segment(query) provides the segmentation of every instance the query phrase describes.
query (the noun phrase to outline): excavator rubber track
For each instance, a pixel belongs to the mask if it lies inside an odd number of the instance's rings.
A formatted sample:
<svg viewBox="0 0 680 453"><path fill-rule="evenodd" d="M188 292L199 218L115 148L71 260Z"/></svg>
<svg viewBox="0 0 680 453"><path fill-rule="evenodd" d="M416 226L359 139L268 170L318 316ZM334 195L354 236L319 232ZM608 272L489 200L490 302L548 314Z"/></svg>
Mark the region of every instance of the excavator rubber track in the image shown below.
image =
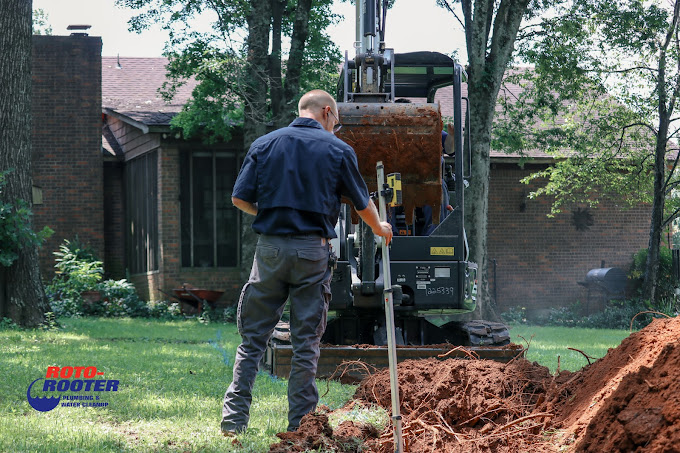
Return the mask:
<svg viewBox="0 0 680 453"><path fill-rule="evenodd" d="M458 329L466 338L459 337L453 342L457 344L447 343L416 345L397 345L397 361L436 357L440 359L484 359L498 361L505 363L519 356L524 356L525 350L522 346L510 342L510 334L506 325L495 322L478 320L464 323ZM388 347L366 344L343 345L322 343L320 347L320 356L317 373L318 378L333 378L345 380L361 380L368 372L388 366ZM288 323L280 322L276 328L266 350L261 369L275 376L285 378L289 377L293 354Z"/></svg>
<svg viewBox="0 0 680 453"><path fill-rule="evenodd" d="M327 379L332 378L346 380L360 380L376 368L388 368L388 355L387 346L359 345L350 346L328 345L322 345L320 349L321 353L318 364L317 377ZM525 351L521 345L511 344L504 346L457 346L446 344L444 345L407 346L397 346L397 361L435 357L442 359L469 359L473 358L486 359L503 362L507 362L519 356L523 356ZM271 341L263 361L264 370L275 376L285 378L289 376L293 352L290 344Z"/></svg>

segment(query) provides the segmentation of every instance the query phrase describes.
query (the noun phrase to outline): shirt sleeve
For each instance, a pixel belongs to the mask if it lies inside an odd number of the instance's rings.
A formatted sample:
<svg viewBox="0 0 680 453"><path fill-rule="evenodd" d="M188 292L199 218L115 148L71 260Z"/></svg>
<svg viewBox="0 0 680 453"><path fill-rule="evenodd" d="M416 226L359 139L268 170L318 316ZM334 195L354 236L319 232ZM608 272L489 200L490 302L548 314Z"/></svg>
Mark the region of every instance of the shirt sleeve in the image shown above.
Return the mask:
<svg viewBox="0 0 680 453"><path fill-rule="evenodd" d="M343 153L343 158L341 170L341 194L351 199L356 209L360 211L364 209L368 206L369 198L368 190L364 180L359 171L356 155L350 148Z"/></svg>
<svg viewBox="0 0 680 453"><path fill-rule="evenodd" d="M232 196L251 203L257 203L257 167L256 148L251 147L245 157L232 192Z"/></svg>

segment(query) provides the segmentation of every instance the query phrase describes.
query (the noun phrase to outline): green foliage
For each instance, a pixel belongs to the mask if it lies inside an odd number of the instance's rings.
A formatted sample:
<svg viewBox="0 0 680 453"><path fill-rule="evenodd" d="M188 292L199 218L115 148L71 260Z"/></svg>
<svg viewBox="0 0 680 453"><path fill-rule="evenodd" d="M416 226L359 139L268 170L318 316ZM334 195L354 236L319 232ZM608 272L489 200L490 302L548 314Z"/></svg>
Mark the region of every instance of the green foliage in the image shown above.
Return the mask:
<svg viewBox="0 0 680 453"><path fill-rule="evenodd" d="M672 253L670 249L664 247L660 248L658 279L656 290L656 296L657 300L672 299L675 297L675 288L677 285L672 275ZM640 288L643 282L648 250L644 247L633 256L633 262L628 275L629 279L635 283L636 287ZM654 310L657 307L649 307Z"/></svg>
<svg viewBox="0 0 680 453"><path fill-rule="evenodd" d="M130 29L139 32L157 24L170 34L165 50L169 59L168 78L161 91L166 100L172 99L178 88L192 77L198 83L182 112L174 117L171 124L187 138L199 137L209 144L229 140L234 126L243 124L247 112L252 115L261 108L248 108L253 101L247 94L252 77L247 65L252 64L252 50L248 54L247 43L257 27L251 28L258 19L250 17L256 1L220 2L200 0L116 0L116 4L138 10L139 14L130 20ZM327 26L340 20L331 10L332 0L312 1L302 64L294 69L301 69L299 90L305 91L312 88L321 88L332 92L340 63L340 53L325 32ZM274 92L268 94L268 105L262 110L264 116L249 119L261 123L268 123L276 115L282 118L293 117L299 97L295 82L286 78L289 71L286 63L293 58L290 50L284 48L281 54L268 54L269 68L261 68L269 90L274 84L283 89L277 96L284 96L277 105L281 104L283 111L274 113ZM284 1L281 28L281 38L284 43L293 39L298 1ZM198 16L211 19L209 26L202 28L195 26ZM277 82L278 75L276 68L281 65L281 83ZM270 22L270 39L275 40Z"/></svg>
<svg viewBox="0 0 680 453"><path fill-rule="evenodd" d="M32 27L32 31L34 35L52 35L52 27L49 23L49 16L43 9L39 8L33 10L32 18L33 20Z"/></svg>
<svg viewBox="0 0 680 453"><path fill-rule="evenodd" d="M153 301L148 303L148 316L152 318L160 319L165 320L170 320L179 319L183 318L180 305L177 303L172 303L164 300L162 301Z"/></svg>
<svg viewBox="0 0 680 453"><path fill-rule="evenodd" d="M510 325L516 325L527 324L527 316L525 307L510 307L510 309L500 314L502 321Z"/></svg>
<svg viewBox="0 0 680 453"><path fill-rule="evenodd" d="M102 281L103 271L103 265L101 261L97 260L92 249L81 243L76 236L74 241L64 240L58 251L54 252L56 264L55 276L45 289L53 311L56 317L76 317L82 315L87 315L107 317L142 317L149 316L149 309L146 303L139 298L133 285L125 279ZM84 299L83 294L92 292L95 300Z"/></svg>
<svg viewBox="0 0 680 453"><path fill-rule="evenodd" d="M89 315L108 317L145 317L149 315L149 310L146 303L139 298L133 285L125 279L120 280L107 280L95 285L100 294L100 299L89 304L84 304L84 314Z"/></svg>
<svg viewBox="0 0 680 453"><path fill-rule="evenodd" d="M91 251L76 238L73 242L65 239L57 251L53 252L56 263L55 278L44 288L53 311L57 317L69 317L82 315L84 311L82 293L86 291L96 291L97 284L101 281L103 273L103 263L95 259Z"/></svg>
<svg viewBox="0 0 680 453"><path fill-rule="evenodd" d="M656 155L658 149L670 159L675 151L668 139L678 132L674 123L666 123L673 115L680 54L671 46L661 53L661 47L668 37L677 38L677 22L672 19L669 8L659 2L643 2L578 0L559 5L552 14L541 19L540 25L532 28L531 39L520 40L518 59L533 66L532 70L516 71L506 80L521 85L524 90L517 98L510 96L501 98L504 112L497 117L493 147L511 152L543 151L557 159L553 165L526 178L524 182L532 185L531 197L546 195L553 199L552 214L575 204L597 205L602 199L612 199L623 208L654 200L654 175L665 171ZM672 166L660 190L667 196L679 181ZM666 204L666 223L678 214L679 200L670 198Z"/></svg>
<svg viewBox="0 0 680 453"><path fill-rule="evenodd" d="M5 317L3 317L0 321L0 330L15 330L20 328L12 319Z"/></svg>
<svg viewBox="0 0 680 453"><path fill-rule="evenodd" d="M212 308L209 304L204 304L203 306L201 315L198 318L199 321L207 324L213 322L233 323L236 319L236 315L237 307L233 305L223 309L216 309Z"/></svg>
<svg viewBox="0 0 680 453"><path fill-rule="evenodd" d="M56 279L61 280L64 284L64 288L65 294L69 295L89 290L94 290L97 284L101 281L103 274L103 263L95 258L91 250L81 244L77 238L72 242L66 239L57 251L53 252L55 257Z"/></svg>
<svg viewBox="0 0 680 453"><path fill-rule="evenodd" d="M574 327L600 329L630 329L633 320L633 329L642 329L654 319L664 316L656 314L644 312L655 311L671 316L677 315L677 305L673 299L666 299L656 307L650 307L649 302L636 298L628 300L618 301L614 300L609 302L603 311L584 316L582 304L578 303L569 306L550 309L547 315L534 319L528 324L543 326ZM521 325L518 323L509 323L513 325Z"/></svg>
<svg viewBox="0 0 680 453"><path fill-rule="evenodd" d="M53 232L49 227L45 227L39 232L34 232L31 228L31 219L32 213L27 202L23 200L17 200L13 203L5 202L0 199L0 266L10 267L18 257L18 253L20 249L41 246L44 242ZM8 172L0 172L0 195L6 183L6 176Z"/></svg>

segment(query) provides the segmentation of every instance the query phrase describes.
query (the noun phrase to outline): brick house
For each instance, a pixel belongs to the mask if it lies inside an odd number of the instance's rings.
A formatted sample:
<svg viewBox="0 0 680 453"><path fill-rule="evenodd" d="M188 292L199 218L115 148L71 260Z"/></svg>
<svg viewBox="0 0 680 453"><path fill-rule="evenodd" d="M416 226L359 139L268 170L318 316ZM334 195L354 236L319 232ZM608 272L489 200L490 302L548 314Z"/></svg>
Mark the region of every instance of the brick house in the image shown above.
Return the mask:
<svg viewBox="0 0 680 453"><path fill-rule="evenodd" d="M240 242L240 213L231 203L231 192L239 168L242 151L242 139L237 131L230 142L207 147L198 140L184 140L170 130L170 119L182 108L182 102L169 104L162 100L158 90L165 80L166 58L126 58L104 57L102 61L102 139L105 150L104 176L107 199L104 213L109 218L106 244L108 269L124 270L144 298L155 299L167 297L158 289L168 292L187 283L196 287L225 291L225 299L233 301L238 295L241 282L239 264ZM194 85L190 83L178 91L175 99L186 101Z"/></svg>
<svg viewBox="0 0 680 453"><path fill-rule="evenodd" d="M156 90L165 82L165 58L101 58L101 38L81 36L63 37L34 37L34 181L43 203L34 205L37 226L50 225L56 233L41 253L43 275L50 275L54 251L63 238L72 238L76 232L103 257L108 275L115 278L128 277L146 299L166 298L158 289L168 291L185 283L216 290L224 290L228 299L236 300L244 271L237 266L240 261L240 214L230 203L231 189L242 160L242 138L237 131L230 142L208 147L199 141L182 140L168 125L190 94L191 84L179 91L173 104L166 104ZM489 285L502 311L514 306L538 310L586 300L586 290L578 285L589 269L601 266L628 268L633 254L648 243L648 206L623 211L613 201L603 200L596 210L568 212L548 219L549 199L527 200L531 187L518 182L525 176L552 163L550 156L537 152L522 167L518 157L493 150L489 194ZM444 116L451 116L450 93L441 89L438 97Z"/></svg>

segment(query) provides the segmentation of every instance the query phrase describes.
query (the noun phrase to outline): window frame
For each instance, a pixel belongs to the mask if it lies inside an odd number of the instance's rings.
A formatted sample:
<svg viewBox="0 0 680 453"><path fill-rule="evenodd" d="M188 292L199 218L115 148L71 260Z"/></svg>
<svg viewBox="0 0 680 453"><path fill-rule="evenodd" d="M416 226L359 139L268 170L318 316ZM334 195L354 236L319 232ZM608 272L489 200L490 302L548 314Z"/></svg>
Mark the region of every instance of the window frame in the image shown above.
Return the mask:
<svg viewBox="0 0 680 453"><path fill-rule="evenodd" d="M187 270L197 270L236 269L240 268L242 239L241 235L242 219L240 210L231 204L231 208L235 210L236 218L236 251L235 264L231 266L218 266L218 248L217 184L217 167L216 160L222 155L234 159L235 166L234 183L242 161L242 154L236 150L215 148L211 149L197 149L193 148L180 150L179 162L180 168L184 160L188 160L188 169L189 181L184 181L180 172L180 227L179 242L180 268ZM212 259L214 264L210 266L199 266L195 263L194 196L194 160L195 154L211 154L212 185ZM184 208L181 203L184 198L184 190L188 185L188 193L187 197L189 202L188 212L189 220L189 254L189 266L184 264L184 241L182 231L183 226Z"/></svg>

